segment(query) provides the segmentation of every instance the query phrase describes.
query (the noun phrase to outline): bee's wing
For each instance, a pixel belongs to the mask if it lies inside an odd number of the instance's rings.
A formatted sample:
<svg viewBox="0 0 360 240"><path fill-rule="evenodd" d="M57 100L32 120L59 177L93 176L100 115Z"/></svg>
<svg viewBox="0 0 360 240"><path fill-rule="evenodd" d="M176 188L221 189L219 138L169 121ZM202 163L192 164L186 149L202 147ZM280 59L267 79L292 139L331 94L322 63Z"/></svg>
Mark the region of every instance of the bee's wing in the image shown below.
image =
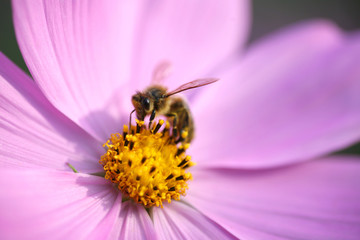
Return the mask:
<svg viewBox="0 0 360 240"><path fill-rule="evenodd" d="M189 89L195 88L207 85L215 82L219 80L220 79L214 78L206 78L202 79L197 79L193 81L186 83L180 86L174 90L167 93L166 96L167 97Z"/></svg>
<svg viewBox="0 0 360 240"><path fill-rule="evenodd" d="M151 83L154 85L162 85L163 81L169 76L172 70L172 66L170 62L165 60L163 61L162 61L157 65L156 66L153 72Z"/></svg>

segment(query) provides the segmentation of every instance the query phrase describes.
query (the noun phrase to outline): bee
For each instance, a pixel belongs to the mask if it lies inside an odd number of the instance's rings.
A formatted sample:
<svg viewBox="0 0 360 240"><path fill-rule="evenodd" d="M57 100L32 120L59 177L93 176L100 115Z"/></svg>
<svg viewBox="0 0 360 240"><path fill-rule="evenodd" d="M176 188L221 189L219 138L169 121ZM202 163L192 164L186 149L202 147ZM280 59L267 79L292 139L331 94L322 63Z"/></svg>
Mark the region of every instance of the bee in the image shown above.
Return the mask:
<svg viewBox="0 0 360 240"><path fill-rule="evenodd" d="M203 86L216 82L219 79L211 78L207 78L203 79L198 79L184 84L172 91L168 92L166 87L159 84L151 85L144 90L133 95L131 100L135 109L130 113L136 112L136 116L139 120L143 121L146 116L150 115L149 124L149 129L156 115L162 115L172 120L173 137L179 141L176 142L190 143L194 136L194 121L189 107L183 98L174 96L176 94L193 88L197 88ZM187 136L184 138L181 137L183 131L187 131ZM131 120L131 114L130 116L130 122Z"/></svg>

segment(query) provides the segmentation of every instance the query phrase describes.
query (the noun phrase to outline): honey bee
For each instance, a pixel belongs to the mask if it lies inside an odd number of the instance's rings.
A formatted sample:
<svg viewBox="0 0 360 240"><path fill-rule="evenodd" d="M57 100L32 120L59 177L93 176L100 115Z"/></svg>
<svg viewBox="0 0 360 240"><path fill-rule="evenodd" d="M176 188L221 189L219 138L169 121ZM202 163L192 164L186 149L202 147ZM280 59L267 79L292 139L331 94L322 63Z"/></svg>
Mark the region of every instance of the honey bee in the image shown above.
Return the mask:
<svg viewBox="0 0 360 240"><path fill-rule="evenodd" d="M210 84L218 81L218 79L212 78L207 78L203 79L198 79L184 84L172 91L168 92L166 87L158 84L149 86L142 92L138 92L132 96L132 103L135 109L130 113L136 112L136 116L139 120L143 121L146 116L150 115L149 124L150 129L152 122L157 114L165 116L169 119L172 118L172 123L173 133L173 137L178 139L178 142L190 143L194 136L194 124L191 112L187 104L183 98L174 96L172 96L180 92ZM183 131L187 131L188 135L184 138L181 137Z"/></svg>

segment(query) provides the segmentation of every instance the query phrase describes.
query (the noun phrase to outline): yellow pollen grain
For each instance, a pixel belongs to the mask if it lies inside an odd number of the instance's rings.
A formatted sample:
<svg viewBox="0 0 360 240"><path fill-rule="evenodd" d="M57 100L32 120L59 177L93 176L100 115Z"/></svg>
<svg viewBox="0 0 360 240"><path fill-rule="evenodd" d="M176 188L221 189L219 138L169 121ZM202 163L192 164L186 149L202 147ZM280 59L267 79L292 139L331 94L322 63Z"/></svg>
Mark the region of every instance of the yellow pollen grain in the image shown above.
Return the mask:
<svg viewBox="0 0 360 240"><path fill-rule="evenodd" d="M131 126L130 133L128 126L124 125L122 134L117 133L112 134L110 138L104 145L108 150L101 158L99 162L103 167L105 171L105 178L115 183L121 192L127 197L132 199L136 202L142 204L146 207L158 206L162 207L163 201L180 200L180 196L185 194L188 188L187 181L193 178L190 172L186 172L188 168L194 165L190 157L185 154L190 144L177 144L170 131L170 125L168 121L161 120L153 125L152 129L147 129L143 121L137 121L137 126ZM181 137L186 138L187 132L183 131ZM163 124L166 123L162 131L158 131Z"/></svg>

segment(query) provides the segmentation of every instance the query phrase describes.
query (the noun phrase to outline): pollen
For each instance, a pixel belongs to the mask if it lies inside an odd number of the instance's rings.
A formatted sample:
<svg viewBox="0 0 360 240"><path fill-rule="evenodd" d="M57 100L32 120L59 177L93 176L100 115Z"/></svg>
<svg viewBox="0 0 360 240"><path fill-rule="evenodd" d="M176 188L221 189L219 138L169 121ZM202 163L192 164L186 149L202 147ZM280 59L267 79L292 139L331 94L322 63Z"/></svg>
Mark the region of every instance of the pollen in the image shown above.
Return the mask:
<svg viewBox="0 0 360 240"><path fill-rule="evenodd" d="M160 120L149 129L143 121L137 121L136 126L131 126L130 132L128 126L124 125L122 134L118 133L112 134L110 138L104 145L108 151L101 158L99 162L103 167L105 171L105 178L113 182L122 193L124 197L132 199L136 202L142 204L146 207L158 206L162 207L163 201L171 202L173 200L180 200L180 195L185 196L186 192L188 188L187 181L192 179L192 174L186 171L194 164L189 156L185 154L190 144L177 143L174 136L171 134L169 121ZM187 132L183 130L182 135L186 136Z"/></svg>

